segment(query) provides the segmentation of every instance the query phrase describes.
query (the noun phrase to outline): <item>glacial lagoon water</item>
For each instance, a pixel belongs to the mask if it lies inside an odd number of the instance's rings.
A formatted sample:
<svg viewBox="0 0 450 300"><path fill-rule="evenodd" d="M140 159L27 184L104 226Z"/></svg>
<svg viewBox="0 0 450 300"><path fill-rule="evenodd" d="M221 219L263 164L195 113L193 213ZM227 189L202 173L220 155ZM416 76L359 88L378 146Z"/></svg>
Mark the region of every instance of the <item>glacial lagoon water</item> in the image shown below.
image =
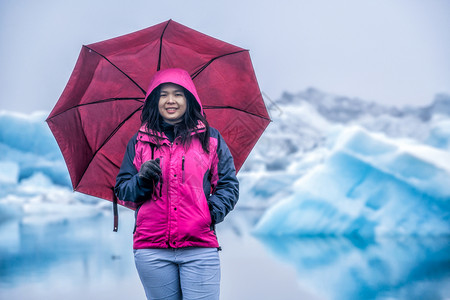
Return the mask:
<svg viewBox="0 0 450 300"><path fill-rule="evenodd" d="M303 299L308 300L337 299L450 299L450 237L389 237L373 239L325 237L273 237L252 235L251 230L261 213L257 211L236 209L218 229L219 240L223 249L220 253L222 268L221 300ZM119 232L112 232L112 218L110 213L101 212L97 215L77 218L37 218L14 219L0 222L0 299L8 300L23 299L31 300L76 299L146 299L134 266L132 251L132 230L134 225L133 214L127 210L121 210Z"/></svg>

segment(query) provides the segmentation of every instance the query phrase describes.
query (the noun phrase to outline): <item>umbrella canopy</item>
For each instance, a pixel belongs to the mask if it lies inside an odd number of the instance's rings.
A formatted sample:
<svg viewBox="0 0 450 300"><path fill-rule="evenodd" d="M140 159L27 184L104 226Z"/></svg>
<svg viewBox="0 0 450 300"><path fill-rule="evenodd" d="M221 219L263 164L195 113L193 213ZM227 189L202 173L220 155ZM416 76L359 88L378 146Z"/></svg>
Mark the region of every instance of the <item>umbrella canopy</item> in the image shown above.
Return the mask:
<svg viewBox="0 0 450 300"><path fill-rule="evenodd" d="M239 170L253 147L269 123L270 119L261 95L248 51L203 34L170 20L160 24L129 34L82 47L79 57L72 74L61 96L46 120L61 150L69 171L74 190L80 192L112 201L116 200L113 190L127 143L140 127L140 117L147 88L153 75L159 70L170 68L182 68L189 72L197 88L207 119L211 126L217 128L224 138L234 158L236 170ZM120 199L119 204L126 205Z"/></svg>

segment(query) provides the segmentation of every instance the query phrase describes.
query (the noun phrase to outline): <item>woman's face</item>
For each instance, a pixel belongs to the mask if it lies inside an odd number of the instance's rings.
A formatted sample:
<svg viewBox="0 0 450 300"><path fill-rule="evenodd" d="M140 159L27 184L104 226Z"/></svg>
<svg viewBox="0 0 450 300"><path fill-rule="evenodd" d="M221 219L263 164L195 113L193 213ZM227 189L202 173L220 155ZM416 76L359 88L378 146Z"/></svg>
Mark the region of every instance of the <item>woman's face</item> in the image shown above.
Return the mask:
<svg viewBox="0 0 450 300"><path fill-rule="evenodd" d="M175 124L181 121L186 111L186 97L183 90L181 86L174 84L170 83L166 83L161 85L160 95L159 102L158 106L160 114L167 123L171 124Z"/></svg>

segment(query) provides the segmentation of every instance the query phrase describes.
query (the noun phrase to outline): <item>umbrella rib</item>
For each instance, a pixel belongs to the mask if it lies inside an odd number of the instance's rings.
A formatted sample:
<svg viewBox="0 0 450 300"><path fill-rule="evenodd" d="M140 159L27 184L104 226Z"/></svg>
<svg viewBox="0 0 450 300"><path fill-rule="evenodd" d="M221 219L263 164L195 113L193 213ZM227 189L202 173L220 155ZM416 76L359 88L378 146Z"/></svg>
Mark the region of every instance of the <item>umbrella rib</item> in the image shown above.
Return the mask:
<svg viewBox="0 0 450 300"><path fill-rule="evenodd" d="M205 64L198 70L194 72L191 76L192 80L193 79L196 77L212 63L213 61L226 56L235 54L248 51L249 50L242 49L244 50L241 50L229 53L224 54L213 58Z"/></svg>
<svg viewBox="0 0 450 300"><path fill-rule="evenodd" d="M160 71L161 63L162 52L162 48L163 38L166 30L168 26L172 20L170 19L167 23L162 32L160 38L160 44L159 55L158 60L157 71Z"/></svg>
<svg viewBox="0 0 450 300"><path fill-rule="evenodd" d="M144 100L145 98L143 97L141 98L110 98L87 103L82 104L78 104L63 111L59 113L52 116L51 118L53 118L62 114L68 111L79 107L95 104L103 103L121 100L133 100L144 103L140 99Z"/></svg>
<svg viewBox="0 0 450 300"><path fill-rule="evenodd" d="M114 67L118 70L124 75L132 82L142 91L144 95L146 95L146 91L136 83L138 82L135 81L118 67L107 58L103 55L91 48L88 48L90 47L84 45L84 47L85 47L91 51L95 52L97 54L107 61Z"/></svg>
<svg viewBox="0 0 450 300"><path fill-rule="evenodd" d="M231 106L213 106L205 105L204 104L203 109L232 109L252 115L266 120L272 122L272 120L271 119L264 116L259 115L254 113L249 112L245 110L241 109Z"/></svg>
<svg viewBox="0 0 450 300"><path fill-rule="evenodd" d="M123 125L126 121L127 121L135 114L140 110L142 109L142 106L141 106L133 112L118 125L105 140L100 146L94 153L90 161L87 165L88 166L84 171L80 178L83 178L89 166L92 162L94 158L95 158L97 154L102 148Z"/></svg>
<svg viewBox="0 0 450 300"><path fill-rule="evenodd" d="M118 165L112 161L109 157L105 156L104 156L107 161L112 165L116 167L118 169L120 169L120 165ZM114 187L113 188L114 190Z"/></svg>

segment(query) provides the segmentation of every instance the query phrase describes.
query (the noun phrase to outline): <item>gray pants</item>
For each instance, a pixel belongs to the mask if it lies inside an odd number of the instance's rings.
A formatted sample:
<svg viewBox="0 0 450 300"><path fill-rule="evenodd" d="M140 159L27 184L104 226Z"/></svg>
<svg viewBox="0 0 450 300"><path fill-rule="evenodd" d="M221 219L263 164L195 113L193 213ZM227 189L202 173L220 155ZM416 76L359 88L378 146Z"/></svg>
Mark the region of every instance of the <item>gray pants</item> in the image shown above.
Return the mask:
<svg viewBox="0 0 450 300"><path fill-rule="evenodd" d="M146 295L148 300L188 300L193 299L218 300L220 292L220 262L217 248L192 248L160 249L140 249L134 250L135 262L138 273L145 290Z"/></svg>

